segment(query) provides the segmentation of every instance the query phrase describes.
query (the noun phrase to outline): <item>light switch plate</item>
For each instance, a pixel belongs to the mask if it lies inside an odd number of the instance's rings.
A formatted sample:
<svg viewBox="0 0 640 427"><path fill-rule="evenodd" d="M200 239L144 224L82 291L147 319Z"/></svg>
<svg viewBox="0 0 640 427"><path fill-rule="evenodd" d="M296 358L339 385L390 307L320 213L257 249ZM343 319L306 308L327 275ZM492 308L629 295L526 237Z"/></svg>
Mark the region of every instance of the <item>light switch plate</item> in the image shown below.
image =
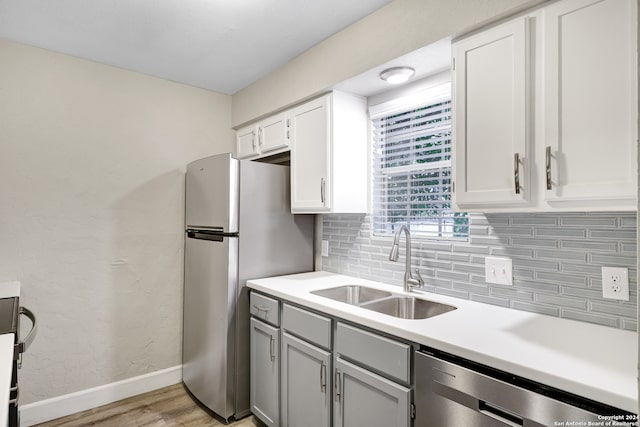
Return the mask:
<svg viewBox="0 0 640 427"><path fill-rule="evenodd" d="M504 285L513 285L512 260L509 258L487 257L485 259L485 279L487 283L490 283Z"/></svg>
<svg viewBox="0 0 640 427"><path fill-rule="evenodd" d="M602 267L602 282L603 298L627 301L629 300L629 291L628 268Z"/></svg>
<svg viewBox="0 0 640 427"><path fill-rule="evenodd" d="M324 257L328 257L329 243L329 241L327 240L322 240L321 251L321 256Z"/></svg>

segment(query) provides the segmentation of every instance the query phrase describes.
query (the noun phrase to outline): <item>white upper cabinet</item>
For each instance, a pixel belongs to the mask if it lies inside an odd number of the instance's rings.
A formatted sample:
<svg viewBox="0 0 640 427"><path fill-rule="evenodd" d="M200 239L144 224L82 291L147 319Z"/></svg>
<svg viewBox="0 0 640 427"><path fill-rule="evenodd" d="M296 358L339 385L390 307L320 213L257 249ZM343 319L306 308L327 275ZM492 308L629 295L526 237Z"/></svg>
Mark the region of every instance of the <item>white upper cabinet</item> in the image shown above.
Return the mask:
<svg viewBox="0 0 640 427"><path fill-rule="evenodd" d="M238 129L236 134L237 152L236 158L240 159L245 159L258 158L275 154L285 151L289 149L289 125L287 112L282 112L269 117L251 125Z"/></svg>
<svg viewBox="0 0 640 427"><path fill-rule="evenodd" d="M253 160L290 150L291 168L291 213L366 213L368 204L367 162L368 152L366 98L338 91L335 91L237 130L236 137L237 147L236 158Z"/></svg>
<svg viewBox="0 0 640 427"><path fill-rule="evenodd" d="M635 210L637 195L637 5L635 0L561 0L505 23L454 42L453 48L454 64L454 154L455 202L458 210L477 211Z"/></svg>
<svg viewBox="0 0 640 427"><path fill-rule="evenodd" d="M247 158L258 155L256 125L251 125L238 129L236 133L236 157L239 159Z"/></svg>
<svg viewBox="0 0 640 427"><path fill-rule="evenodd" d="M544 70L544 74L545 165L549 170L545 177L545 198L549 203L560 207L577 203L592 206L611 206L635 208L637 192L636 156L637 138L636 0L566 0L551 5L544 9Z"/></svg>
<svg viewBox="0 0 640 427"><path fill-rule="evenodd" d="M459 207L479 205L515 204L527 201L530 192L528 172L530 163L528 122L529 86L528 60L529 56L527 18L520 18L505 24L488 30L458 42L453 46L454 70L454 151L455 201Z"/></svg>
<svg viewBox="0 0 640 427"><path fill-rule="evenodd" d="M293 149L291 155L291 207L293 212L328 212L331 207L330 199L331 195L330 179L330 169L331 109L330 98L327 96L301 105L291 111Z"/></svg>
<svg viewBox="0 0 640 427"><path fill-rule="evenodd" d="M291 151L291 208L293 213L363 213L367 211L367 131L366 102L364 98L341 92L335 91L326 95L289 110Z"/></svg>
<svg viewBox="0 0 640 427"><path fill-rule="evenodd" d="M258 143L261 153L270 153L284 149L288 149L289 145L287 132L288 130L288 121L286 111L263 120L258 123Z"/></svg>

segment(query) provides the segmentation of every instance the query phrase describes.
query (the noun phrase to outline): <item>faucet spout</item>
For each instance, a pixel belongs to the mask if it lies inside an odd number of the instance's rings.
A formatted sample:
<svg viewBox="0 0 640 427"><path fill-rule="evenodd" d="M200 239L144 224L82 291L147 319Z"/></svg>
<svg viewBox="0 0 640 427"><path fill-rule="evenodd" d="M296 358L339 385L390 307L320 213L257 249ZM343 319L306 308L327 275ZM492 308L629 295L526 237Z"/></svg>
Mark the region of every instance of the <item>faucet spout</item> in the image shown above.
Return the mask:
<svg viewBox="0 0 640 427"><path fill-rule="evenodd" d="M414 287L419 287L423 286L423 281L421 277L417 279L414 278L411 272L411 237L409 228L403 224L397 231L394 236L393 244L389 256L389 260L394 262L398 260L399 254L399 244L401 233L405 232L405 257L406 259L403 290L406 292L411 292ZM419 273L417 269L415 270Z"/></svg>

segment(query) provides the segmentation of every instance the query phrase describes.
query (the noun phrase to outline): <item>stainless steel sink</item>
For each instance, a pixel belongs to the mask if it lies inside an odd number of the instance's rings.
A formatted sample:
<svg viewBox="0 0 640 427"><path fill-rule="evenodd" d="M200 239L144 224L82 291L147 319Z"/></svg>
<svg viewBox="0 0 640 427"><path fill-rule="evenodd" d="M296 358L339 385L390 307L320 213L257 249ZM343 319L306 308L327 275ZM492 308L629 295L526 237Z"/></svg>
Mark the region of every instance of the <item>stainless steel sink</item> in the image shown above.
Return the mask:
<svg viewBox="0 0 640 427"><path fill-rule="evenodd" d="M385 291L358 285L346 285L343 286L312 291L310 293L341 302L361 307L369 310L403 319L424 319L448 312L457 308L449 305L407 296L398 295Z"/></svg>
<svg viewBox="0 0 640 427"><path fill-rule="evenodd" d="M364 305L362 307L370 310L400 318L407 319L423 319L439 315L456 309L456 307L444 304L412 297L398 296L377 300Z"/></svg>
<svg viewBox="0 0 640 427"><path fill-rule="evenodd" d="M363 286L355 285L347 285L338 287L312 291L311 293L316 295L353 305L360 305L375 300L392 296L390 292L380 290Z"/></svg>

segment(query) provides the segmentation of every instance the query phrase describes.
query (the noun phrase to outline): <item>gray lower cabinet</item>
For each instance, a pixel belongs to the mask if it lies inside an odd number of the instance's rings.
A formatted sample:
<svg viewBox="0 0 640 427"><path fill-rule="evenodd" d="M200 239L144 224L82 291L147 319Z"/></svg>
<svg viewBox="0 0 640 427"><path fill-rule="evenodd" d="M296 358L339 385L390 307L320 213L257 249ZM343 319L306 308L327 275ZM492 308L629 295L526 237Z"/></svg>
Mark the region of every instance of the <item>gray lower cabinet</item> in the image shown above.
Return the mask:
<svg viewBox="0 0 640 427"><path fill-rule="evenodd" d="M250 403L253 414L268 426L297 427L410 427L412 398L411 359L413 353L411 345L306 309L252 291L252 304L256 309L252 311L251 326L251 382Z"/></svg>
<svg viewBox="0 0 640 427"><path fill-rule="evenodd" d="M252 413L270 427L280 427L280 422L279 412L280 406L280 329L269 325L252 317L251 322L250 341L250 406Z"/></svg>
<svg viewBox="0 0 640 427"><path fill-rule="evenodd" d="M411 422L410 415L411 393L410 389L340 358L336 356L334 371L334 427L365 427L374 426L397 427L409 427Z"/></svg>
<svg viewBox="0 0 640 427"><path fill-rule="evenodd" d="M281 387L282 427L330 427L331 417L331 353L295 337L283 331L282 336L282 380Z"/></svg>

